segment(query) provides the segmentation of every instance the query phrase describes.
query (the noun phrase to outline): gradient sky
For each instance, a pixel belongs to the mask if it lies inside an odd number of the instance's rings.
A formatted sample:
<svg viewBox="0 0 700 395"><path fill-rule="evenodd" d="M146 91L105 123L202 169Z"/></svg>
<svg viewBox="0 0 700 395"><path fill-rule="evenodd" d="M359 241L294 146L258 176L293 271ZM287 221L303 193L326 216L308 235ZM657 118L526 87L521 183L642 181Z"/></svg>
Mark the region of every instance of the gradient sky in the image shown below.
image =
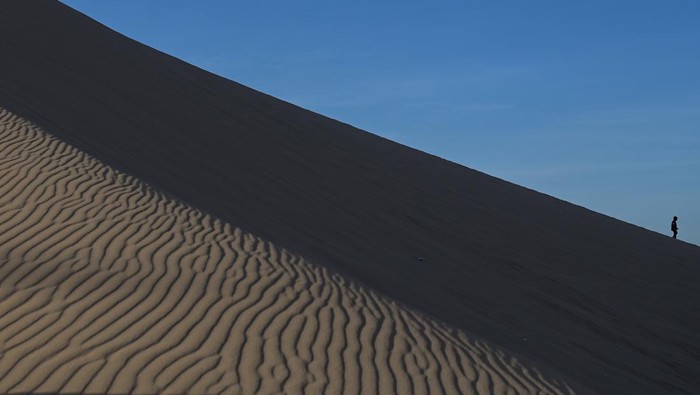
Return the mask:
<svg viewBox="0 0 700 395"><path fill-rule="evenodd" d="M673 215L679 216L679 238L700 245L700 3L695 0L654 1L387 1L375 0L331 1L327 0L203 1L166 0L130 1L67 0L63 2L127 36L193 64L266 93L377 134L464 165L666 235Z"/></svg>

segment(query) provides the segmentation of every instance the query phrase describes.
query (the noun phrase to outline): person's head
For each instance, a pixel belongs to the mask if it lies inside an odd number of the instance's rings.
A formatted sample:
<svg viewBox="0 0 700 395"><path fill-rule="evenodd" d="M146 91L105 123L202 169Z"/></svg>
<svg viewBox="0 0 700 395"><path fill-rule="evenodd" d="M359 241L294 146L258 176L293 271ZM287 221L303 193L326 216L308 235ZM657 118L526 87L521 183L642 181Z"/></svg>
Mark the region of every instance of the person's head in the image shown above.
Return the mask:
<svg viewBox="0 0 700 395"><path fill-rule="evenodd" d="M674 215L673 220L677 220L678 218L679 217L675 216Z"/></svg>

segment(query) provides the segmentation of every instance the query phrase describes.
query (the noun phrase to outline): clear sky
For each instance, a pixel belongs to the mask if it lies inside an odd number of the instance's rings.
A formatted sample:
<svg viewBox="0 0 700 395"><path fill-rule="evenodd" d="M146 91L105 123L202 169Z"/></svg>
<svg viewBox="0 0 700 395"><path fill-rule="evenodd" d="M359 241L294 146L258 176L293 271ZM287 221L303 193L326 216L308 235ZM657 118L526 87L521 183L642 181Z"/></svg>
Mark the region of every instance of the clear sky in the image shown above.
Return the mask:
<svg viewBox="0 0 700 395"><path fill-rule="evenodd" d="M700 4L697 0L575 1L468 0L446 1L319 0L209 1L159 0L137 1L66 0L62 1L127 36L193 64L266 93L377 134L464 165L660 233L669 234L672 216L679 216L679 238L700 245Z"/></svg>

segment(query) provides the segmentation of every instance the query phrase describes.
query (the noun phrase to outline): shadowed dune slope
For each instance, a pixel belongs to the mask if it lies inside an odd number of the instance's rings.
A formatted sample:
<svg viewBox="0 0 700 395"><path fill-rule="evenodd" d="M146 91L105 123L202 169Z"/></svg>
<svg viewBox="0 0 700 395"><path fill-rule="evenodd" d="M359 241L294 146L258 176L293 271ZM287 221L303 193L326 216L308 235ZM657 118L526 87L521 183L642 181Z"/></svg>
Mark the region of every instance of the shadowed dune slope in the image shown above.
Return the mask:
<svg viewBox="0 0 700 395"><path fill-rule="evenodd" d="M295 394L447 394L572 393L566 384L550 380L506 354L473 337L425 317L279 247L167 197L134 178L118 172L41 131L29 123L0 108L0 393L20 392Z"/></svg>
<svg viewBox="0 0 700 395"><path fill-rule="evenodd" d="M700 386L700 311L697 300L700 277L700 249L412 149L305 110L211 74L128 39L55 1L15 2L4 2L0 10L0 104L101 160L215 216L321 264L327 265L393 298L561 372L583 384L604 393L695 393Z"/></svg>

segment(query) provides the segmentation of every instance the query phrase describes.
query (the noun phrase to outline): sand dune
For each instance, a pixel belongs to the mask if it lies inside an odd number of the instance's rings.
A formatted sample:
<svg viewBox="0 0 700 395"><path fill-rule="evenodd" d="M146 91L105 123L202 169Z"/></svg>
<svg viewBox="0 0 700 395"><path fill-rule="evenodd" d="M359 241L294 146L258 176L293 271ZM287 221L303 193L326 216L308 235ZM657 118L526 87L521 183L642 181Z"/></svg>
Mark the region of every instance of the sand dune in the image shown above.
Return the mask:
<svg viewBox="0 0 700 395"><path fill-rule="evenodd" d="M427 318L337 274L175 200L48 135L24 119L0 109L0 393L21 392L298 394L302 393L369 394L570 393L571 389L563 382L545 378L535 369L459 330Z"/></svg>
<svg viewBox="0 0 700 395"><path fill-rule="evenodd" d="M0 105L111 167L149 184L146 194L163 193L330 270L366 287L521 358L573 383L606 394L696 394L700 384L700 317L697 300L700 281L700 248L582 208L401 145L287 103L192 66L129 39L55 1L5 1L0 9ZM86 224L70 223L80 199L67 197L62 211L34 208L25 213L21 201L8 200L3 217L17 232L25 228L29 233L0 245L14 259L49 259L59 249L81 243L79 233L100 226L93 218L112 218L108 209L85 212ZM162 262L179 239L148 229L171 225L165 218L148 222L149 214L137 210L132 217L143 222L123 228L130 235L123 250L128 256ZM89 245L55 260L55 270L49 266L7 268L22 287L30 278L67 276L70 268L56 262L87 256L91 266L120 249L110 243L125 235L116 228ZM17 193L34 203L74 187L80 196L89 196L93 185L67 181L43 183L34 191L20 187ZM122 318L126 322L164 312L145 304ZM27 309L50 303L51 288L20 292L47 298L27 301ZM28 173L29 160L13 171L18 182L28 184L39 176ZM175 303L163 288L155 287L146 296L136 291L132 298L162 297L165 303ZM70 296L90 291L105 273L85 279ZM152 270L141 261L119 260L112 268ZM155 271L150 275L169 281L182 281L182 272ZM115 185L113 191L133 207L143 205ZM33 316L40 323L77 314L71 310L45 318ZM94 168L69 162L65 174ZM38 221L56 215L63 230ZM134 252L133 240L146 240L153 245ZM164 214L171 206L163 201L152 209ZM171 257L201 261L181 251ZM354 353L349 345L333 352ZM83 237L96 238L100 231L90 231ZM22 160L10 155L5 163ZM77 374L92 375L86 367ZM114 306L128 312L128 304ZM29 150L41 153L40 144ZM49 162L36 162L47 169Z"/></svg>

